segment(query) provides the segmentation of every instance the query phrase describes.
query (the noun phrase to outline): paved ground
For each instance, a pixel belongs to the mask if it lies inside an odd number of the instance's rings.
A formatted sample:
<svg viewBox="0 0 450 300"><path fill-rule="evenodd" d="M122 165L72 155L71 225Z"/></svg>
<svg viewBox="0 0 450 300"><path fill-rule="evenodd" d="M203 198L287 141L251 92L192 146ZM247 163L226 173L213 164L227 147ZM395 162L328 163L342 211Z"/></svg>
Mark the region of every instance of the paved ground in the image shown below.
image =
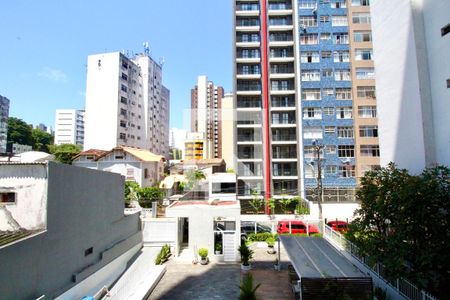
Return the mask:
<svg viewBox="0 0 450 300"><path fill-rule="evenodd" d="M167 271L148 299L154 300L159 299L238 299L240 291L239 286L242 275L239 263L233 264L227 264L211 263L207 266L197 265L171 258L167 264ZM288 260L285 251L281 251L282 271L275 271L273 265L278 255L273 255L267 254L267 246L254 244L251 247L255 252L251 273L254 277L255 284L262 283L257 292L257 296L262 300L267 299L288 300L295 299L288 281L288 275L287 268Z"/></svg>

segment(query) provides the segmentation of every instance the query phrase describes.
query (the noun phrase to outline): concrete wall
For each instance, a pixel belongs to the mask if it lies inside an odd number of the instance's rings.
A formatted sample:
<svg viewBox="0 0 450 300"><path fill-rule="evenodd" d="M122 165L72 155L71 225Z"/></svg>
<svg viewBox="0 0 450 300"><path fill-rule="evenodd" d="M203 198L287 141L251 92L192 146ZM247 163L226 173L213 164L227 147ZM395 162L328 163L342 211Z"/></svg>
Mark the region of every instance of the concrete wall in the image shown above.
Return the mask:
<svg viewBox="0 0 450 300"><path fill-rule="evenodd" d="M79 283L132 248L142 243L142 234L138 215L124 216L123 201L123 178L117 174L103 172L61 164L49 163L48 167L47 230L41 234L12 245L0 249L0 278L10 278L0 282L0 287L3 299L33 299L43 295L50 299L56 297ZM86 295L92 293L98 286L92 285L92 290L85 290ZM85 256L85 251L92 247L93 253ZM27 166L16 164L16 168L25 170ZM24 170L23 176L28 176Z"/></svg>
<svg viewBox="0 0 450 300"><path fill-rule="evenodd" d="M403 168L407 168L414 173L420 172L424 167L437 163L450 164L450 107L448 103L450 91L446 86L446 79L450 77L450 70L442 63L449 61L450 46L449 35L441 37L440 29L449 22L448 14L450 3L444 0L433 1L429 0L375 0L371 5L375 63L377 78L377 92L381 162L381 166L393 161Z"/></svg>
<svg viewBox="0 0 450 300"><path fill-rule="evenodd" d="M0 165L0 192L13 192L17 195L15 203L0 203L0 231L12 231L20 229L33 230L45 229L46 225L47 209L47 166L43 164L32 164L25 167L19 167L16 165Z"/></svg>

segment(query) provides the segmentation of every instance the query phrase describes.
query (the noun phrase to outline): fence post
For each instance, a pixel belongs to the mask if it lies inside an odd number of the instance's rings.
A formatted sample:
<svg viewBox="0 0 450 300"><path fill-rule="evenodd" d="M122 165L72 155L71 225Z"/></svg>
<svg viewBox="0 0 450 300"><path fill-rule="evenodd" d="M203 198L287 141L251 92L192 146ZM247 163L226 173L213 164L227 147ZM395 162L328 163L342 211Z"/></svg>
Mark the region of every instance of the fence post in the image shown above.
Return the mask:
<svg viewBox="0 0 450 300"><path fill-rule="evenodd" d="M291 224L291 220L289 220L289 233L292 234Z"/></svg>

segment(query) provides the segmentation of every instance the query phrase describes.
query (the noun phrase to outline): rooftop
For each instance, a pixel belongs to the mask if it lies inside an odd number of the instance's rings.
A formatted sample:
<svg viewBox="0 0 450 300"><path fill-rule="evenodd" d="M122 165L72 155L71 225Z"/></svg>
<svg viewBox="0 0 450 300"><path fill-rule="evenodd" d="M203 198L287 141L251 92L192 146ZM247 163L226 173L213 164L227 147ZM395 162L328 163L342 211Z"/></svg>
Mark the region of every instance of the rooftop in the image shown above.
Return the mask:
<svg viewBox="0 0 450 300"><path fill-rule="evenodd" d="M0 231L0 247L6 246L6 245L11 243L29 236L39 231L21 230L19 231Z"/></svg>

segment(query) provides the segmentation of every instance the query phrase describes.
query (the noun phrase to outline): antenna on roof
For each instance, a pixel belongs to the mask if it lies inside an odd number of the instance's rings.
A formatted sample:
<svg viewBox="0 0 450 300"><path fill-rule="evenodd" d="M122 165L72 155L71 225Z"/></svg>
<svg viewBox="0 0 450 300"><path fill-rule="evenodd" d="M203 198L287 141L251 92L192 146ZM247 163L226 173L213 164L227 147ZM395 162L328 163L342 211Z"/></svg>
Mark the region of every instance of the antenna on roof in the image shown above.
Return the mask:
<svg viewBox="0 0 450 300"><path fill-rule="evenodd" d="M149 44L148 42L144 42L143 45L144 49L144 53L148 56L149 56L149 51L150 53L149 48Z"/></svg>

